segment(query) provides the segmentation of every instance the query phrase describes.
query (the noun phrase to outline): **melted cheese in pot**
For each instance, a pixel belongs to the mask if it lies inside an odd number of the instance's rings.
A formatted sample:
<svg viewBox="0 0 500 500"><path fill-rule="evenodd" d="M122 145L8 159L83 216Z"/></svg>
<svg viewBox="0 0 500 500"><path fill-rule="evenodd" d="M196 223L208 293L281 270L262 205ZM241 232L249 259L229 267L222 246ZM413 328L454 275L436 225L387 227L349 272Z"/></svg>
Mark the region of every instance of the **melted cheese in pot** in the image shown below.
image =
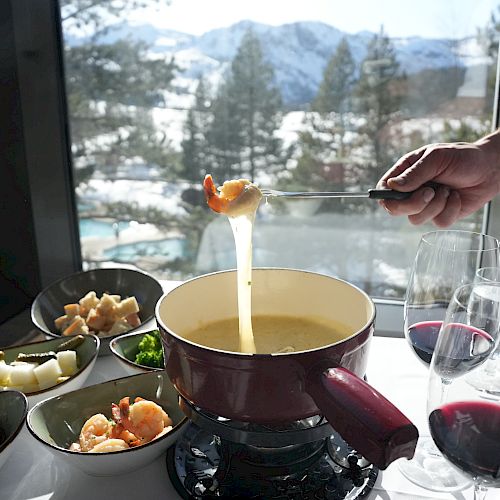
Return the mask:
<svg viewBox="0 0 500 500"><path fill-rule="evenodd" d="M257 353L264 354L286 352L303 351L317 348L341 341L353 334L352 329L342 324L329 322L314 318L271 315L257 315L252 318L253 336ZM208 323L196 329L182 335L185 339L198 344L216 349L234 352L246 352L239 349L238 318L232 318Z"/></svg>

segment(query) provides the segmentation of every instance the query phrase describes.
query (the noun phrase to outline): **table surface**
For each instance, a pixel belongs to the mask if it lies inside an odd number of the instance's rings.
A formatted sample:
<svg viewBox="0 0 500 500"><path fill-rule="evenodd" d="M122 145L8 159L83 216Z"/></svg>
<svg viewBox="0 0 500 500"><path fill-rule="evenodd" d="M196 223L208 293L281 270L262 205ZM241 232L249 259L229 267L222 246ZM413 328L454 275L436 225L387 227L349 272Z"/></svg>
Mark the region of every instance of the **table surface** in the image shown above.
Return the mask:
<svg viewBox="0 0 500 500"><path fill-rule="evenodd" d="M162 499L179 499L168 477L165 456L159 458L145 468L126 475L110 477L91 477L69 465L49 452L30 435L25 427L13 445L12 454L0 471L0 500L50 499L55 500L70 499L77 500L109 500L109 498L130 499L141 498L145 493L150 500ZM419 428L421 435L429 435L425 417L427 369L415 356L404 339L380 337L374 337L371 345L367 373L370 383L402 410ZM472 488L453 493L439 493L423 489L404 478L395 462L379 474L373 490L366 498L370 500L394 500L445 499L468 500L473 498ZM88 385L127 375L114 356L100 356L86 383ZM500 490L490 490L487 499L500 499Z"/></svg>

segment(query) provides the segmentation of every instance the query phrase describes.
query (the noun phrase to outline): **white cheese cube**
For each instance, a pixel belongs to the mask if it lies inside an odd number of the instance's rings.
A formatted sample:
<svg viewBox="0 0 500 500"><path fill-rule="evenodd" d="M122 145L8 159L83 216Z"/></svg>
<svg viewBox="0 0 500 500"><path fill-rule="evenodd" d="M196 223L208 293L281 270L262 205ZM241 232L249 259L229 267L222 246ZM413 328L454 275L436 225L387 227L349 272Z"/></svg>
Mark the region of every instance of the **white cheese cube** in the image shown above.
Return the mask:
<svg viewBox="0 0 500 500"><path fill-rule="evenodd" d="M56 354L58 363L61 369L63 376L70 376L77 372L77 363L76 352L72 350L64 350L66 351L61 351Z"/></svg>
<svg viewBox="0 0 500 500"><path fill-rule="evenodd" d="M51 359L40 365L34 369L34 373L39 384L41 390L45 389L52 386L56 385L58 377L62 376L62 372L57 359Z"/></svg>
<svg viewBox="0 0 500 500"><path fill-rule="evenodd" d="M27 363L20 363L13 366L11 364L10 380L10 384L18 386L22 386L35 383L37 382L34 372L34 365Z"/></svg>
<svg viewBox="0 0 500 500"><path fill-rule="evenodd" d="M0 361L0 384L3 385L9 385L10 373L12 369L10 365L5 363L3 360L1 363Z"/></svg>
<svg viewBox="0 0 500 500"><path fill-rule="evenodd" d="M40 390L40 387L38 383L36 382L37 383L30 384L26 384L22 386L22 392L26 393L26 394L38 391Z"/></svg>

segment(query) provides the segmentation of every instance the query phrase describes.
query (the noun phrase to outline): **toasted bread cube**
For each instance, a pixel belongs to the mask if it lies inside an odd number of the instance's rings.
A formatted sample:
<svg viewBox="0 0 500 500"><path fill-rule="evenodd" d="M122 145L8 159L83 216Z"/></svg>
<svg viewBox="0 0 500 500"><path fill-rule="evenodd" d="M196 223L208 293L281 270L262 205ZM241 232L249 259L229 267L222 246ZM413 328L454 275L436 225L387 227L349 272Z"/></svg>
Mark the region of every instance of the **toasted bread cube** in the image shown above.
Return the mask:
<svg viewBox="0 0 500 500"><path fill-rule="evenodd" d="M135 297L128 297L120 302L116 307L117 315L121 318L128 316L134 313L139 313L139 307L137 301Z"/></svg>
<svg viewBox="0 0 500 500"><path fill-rule="evenodd" d="M126 315L126 320L132 328L133 328L137 327L141 325L141 321L137 313L133 313L127 316Z"/></svg>
<svg viewBox="0 0 500 500"><path fill-rule="evenodd" d="M109 296L114 300L116 304L120 303L121 299L121 296L117 294L113 294Z"/></svg>
<svg viewBox="0 0 500 500"><path fill-rule="evenodd" d="M78 304L68 304L63 307L68 318L74 318L75 316L80 315L80 305Z"/></svg>
<svg viewBox="0 0 500 500"><path fill-rule="evenodd" d="M88 314L88 315L86 319L86 323L88 327L95 331L101 330L104 326L106 323L106 317L98 314L96 309L91 309Z"/></svg>
<svg viewBox="0 0 500 500"><path fill-rule="evenodd" d="M3 385L9 385L10 375L10 373L12 369L10 365L5 363L5 361L1 361L0 364L0 384Z"/></svg>
<svg viewBox="0 0 500 500"><path fill-rule="evenodd" d="M99 315L106 316L114 316L117 305L114 299L108 294L104 293L101 298L99 304L95 307Z"/></svg>
<svg viewBox="0 0 500 500"><path fill-rule="evenodd" d="M37 382L37 380L34 373L35 365L27 363L20 363L12 366L10 374L10 383L13 385L26 386L24 385L32 384Z"/></svg>
<svg viewBox="0 0 500 500"><path fill-rule="evenodd" d="M76 352L72 350L64 350L66 351L61 351L56 354L57 360L59 364L63 376L70 376L77 372L77 359Z"/></svg>
<svg viewBox="0 0 500 500"><path fill-rule="evenodd" d="M131 329L130 325L128 323L125 319L120 319L116 321L115 321L111 328L110 329L107 333L107 335L113 335L126 332L127 331Z"/></svg>
<svg viewBox="0 0 500 500"><path fill-rule="evenodd" d="M89 334L89 329L85 323L85 321L81 316L76 316L73 320L71 324L62 332L64 336L70 335L83 334Z"/></svg>
<svg viewBox="0 0 500 500"><path fill-rule="evenodd" d="M62 376L62 372L57 359L50 359L44 363L34 368L34 374L39 384L41 390L54 386L57 382L57 379Z"/></svg>
<svg viewBox="0 0 500 500"><path fill-rule="evenodd" d="M54 323L57 330L62 331L66 329L72 321L66 314L55 319Z"/></svg>
<svg viewBox="0 0 500 500"><path fill-rule="evenodd" d="M93 308L94 308L98 305L99 301L99 300L96 295L95 291L89 291L84 297L79 300L79 305L83 308L88 311Z"/></svg>

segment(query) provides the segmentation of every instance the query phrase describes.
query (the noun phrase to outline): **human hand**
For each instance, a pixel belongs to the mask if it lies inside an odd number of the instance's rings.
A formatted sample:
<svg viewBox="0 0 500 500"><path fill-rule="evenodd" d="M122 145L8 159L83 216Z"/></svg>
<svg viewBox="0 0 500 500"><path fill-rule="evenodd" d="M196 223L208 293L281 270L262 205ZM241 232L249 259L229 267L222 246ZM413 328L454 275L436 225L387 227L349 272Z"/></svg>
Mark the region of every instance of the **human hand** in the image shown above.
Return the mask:
<svg viewBox="0 0 500 500"><path fill-rule="evenodd" d="M500 151L492 139L499 139L490 137L475 143L443 143L426 145L403 156L386 173L378 182L377 187L393 189L404 192L415 191L409 199L401 201L391 200L383 200L379 202L391 215L406 215L411 223L417 225L431 220L437 227L447 227L477 210L494 197L500 190L500 168L499 161ZM439 185L431 187L425 184L431 182Z"/></svg>

